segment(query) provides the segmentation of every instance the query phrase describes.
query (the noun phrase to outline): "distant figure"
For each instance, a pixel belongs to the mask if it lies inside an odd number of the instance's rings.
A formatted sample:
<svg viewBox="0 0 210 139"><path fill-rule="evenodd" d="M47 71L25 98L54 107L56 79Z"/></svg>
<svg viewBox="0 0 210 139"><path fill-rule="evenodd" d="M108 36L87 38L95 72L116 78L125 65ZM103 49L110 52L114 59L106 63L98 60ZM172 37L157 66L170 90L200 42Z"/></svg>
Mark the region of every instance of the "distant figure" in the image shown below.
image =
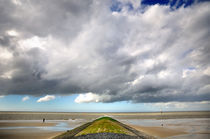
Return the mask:
<svg viewBox="0 0 210 139"><path fill-rule="evenodd" d="M161 108L160 110L160 114L161 112L160 119L162 119L161 122L163 122L163 117L162 116L163 112ZM163 123L161 125L163 128Z"/></svg>
<svg viewBox="0 0 210 139"><path fill-rule="evenodd" d="M45 122L45 118L43 118L43 124Z"/></svg>

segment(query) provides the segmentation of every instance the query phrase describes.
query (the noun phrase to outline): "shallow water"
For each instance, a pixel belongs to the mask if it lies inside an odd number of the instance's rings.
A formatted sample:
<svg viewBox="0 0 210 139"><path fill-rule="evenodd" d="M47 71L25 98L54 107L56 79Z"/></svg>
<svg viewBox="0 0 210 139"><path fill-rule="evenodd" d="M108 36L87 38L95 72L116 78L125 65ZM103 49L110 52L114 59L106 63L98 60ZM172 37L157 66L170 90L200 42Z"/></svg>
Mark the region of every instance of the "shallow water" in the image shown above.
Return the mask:
<svg viewBox="0 0 210 139"><path fill-rule="evenodd" d="M61 122L57 124L54 126L29 126L31 127L25 126L21 126L15 127L17 126L11 127L0 127L0 130L3 130L6 129L4 130L8 129L6 130L17 129L37 129L41 130L56 131L64 131L73 129L75 127L70 126L66 123L65 122Z"/></svg>
<svg viewBox="0 0 210 139"><path fill-rule="evenodd" d="M187 132L188 134L176 136L170 137L167 138L174 139L182 138L185 139L209 139L210 137L210 118L189 118L187 119L164 119L159 120L155 119L134 119L120 120L121 122L133 125L144 126L150 126L161 127L161 124L163 124L163 127L173 129L175 129Z"/></svg>
<svg viewBox="0 0 210 139"><path fill-rule="evenodd" d="M48 120L48 123L56 123L56 125L54 126L18 126L4 127L0 127L0 130L6 130L23 129L23 130L26 129L39 130L56 131L65 131L70 130L86 122L84 121L86 120L79 119L81 120L58 120L60 121L52 120ZM30 122L36 122L40 123L40 120L4 120L0 121L1 122L17 123L20 122L20 123L25 122L25 123Z"/></svg>

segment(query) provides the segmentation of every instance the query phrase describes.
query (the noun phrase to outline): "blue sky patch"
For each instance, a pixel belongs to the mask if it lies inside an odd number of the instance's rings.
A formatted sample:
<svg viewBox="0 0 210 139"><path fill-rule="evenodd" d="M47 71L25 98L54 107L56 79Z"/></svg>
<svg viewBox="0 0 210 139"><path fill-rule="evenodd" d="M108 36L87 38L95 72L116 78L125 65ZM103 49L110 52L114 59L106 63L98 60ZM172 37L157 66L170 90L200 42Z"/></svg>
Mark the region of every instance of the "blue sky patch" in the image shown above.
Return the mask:
<svg viewBox="0 0 210 139"><path fill-rule="evenodd" d="M192 5L193 4L201 2L210 1L208 0L197 0L199 1L191 0L142 0L141 3L141 4L143 7L147 6L159 4L160 5L171 5L169 6L173 9L177 9L183 6L185 8ZM121 11L123 6L127 6L128 8L128 10L133 10L133 6L132 3L126 2L128 3L124 4L122 2L115 0L113 0L112 3L111 7L110 8L111 11L119 12Z"/></svg>
<svg viewBox="0 0 210 139"><path fill-rule="evenodd" d="M110 6L111 11L120 12L122 9L122 3L118 1L114 0L112 2L111 8Z"/></svg>

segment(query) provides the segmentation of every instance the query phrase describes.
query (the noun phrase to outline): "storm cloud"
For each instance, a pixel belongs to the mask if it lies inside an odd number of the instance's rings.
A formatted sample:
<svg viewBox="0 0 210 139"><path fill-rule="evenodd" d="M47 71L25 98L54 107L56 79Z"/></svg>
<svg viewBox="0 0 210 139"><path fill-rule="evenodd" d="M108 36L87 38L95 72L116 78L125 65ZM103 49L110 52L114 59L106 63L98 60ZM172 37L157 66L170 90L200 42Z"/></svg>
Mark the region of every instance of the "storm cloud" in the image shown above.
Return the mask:
<svg viewBox="0 0 210 139"><path fill-rule="evenodd" d="M102 102L129 101L136 103L143 102L147 103L158 102L169 102L176 101L185 102L210 101L210 48L209 44L210 36L210 2L197 3L187 7L182 7L174 9L167 5L141 5L141 1L134 1L124 0L118 1L118 7L114 11L113 6L117 2L109 0L105 1L89 0L59 0L38 0L34 1L26 0L0 0L0 95L4 96L12 94L30 95L34 96L53 95L62 95L81 94L77 101L87 102L84 98L86 96L91 96L88 102Z"/></svg>

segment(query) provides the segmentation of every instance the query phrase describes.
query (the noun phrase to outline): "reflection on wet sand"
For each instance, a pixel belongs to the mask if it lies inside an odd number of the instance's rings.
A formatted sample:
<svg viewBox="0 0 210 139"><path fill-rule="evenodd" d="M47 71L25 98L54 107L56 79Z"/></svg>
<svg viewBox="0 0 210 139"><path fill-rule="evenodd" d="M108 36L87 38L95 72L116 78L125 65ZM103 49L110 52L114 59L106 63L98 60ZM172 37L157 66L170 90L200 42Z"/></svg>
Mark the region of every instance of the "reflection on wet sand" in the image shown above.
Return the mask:
<svg viewBox="0 0 210 139"><path fill-rule="evenodd" d="M85 120L80 119L82 120L50 120L44 123L39 121L40 120L1 120L0 123L0 138L9 139L20 139L24 138L31 139L42 139L51 138L68 130L70 130L86 122L85 121Z"/></svg>
<svg viewBox="0 0 210 139"><path fill-rule="evenodd" d="M25 139L23 138L28 139L45 139L52 138L62 133L64 132L62 131L55 131L57 132L53 131L54 132L50 131L37 130L27 129L14 129L16 130L12 129L14 130L0 130L0 138L3 139Z"/></svg>
<svg viewBox="0 0 210 139"><path fill-rule="evenodd" d="M210 124L210 119L208 118L193 118L189 119L166 119L162 120L152 119L140 119L142 120L137 119L121 120L123 121L131 126L136 129L154 136L164 138L179 138L190 139L193 137L205 139L208 139L210 136L210 127L209 122ZM163 123L163 127L162 125Z"/></svg>

